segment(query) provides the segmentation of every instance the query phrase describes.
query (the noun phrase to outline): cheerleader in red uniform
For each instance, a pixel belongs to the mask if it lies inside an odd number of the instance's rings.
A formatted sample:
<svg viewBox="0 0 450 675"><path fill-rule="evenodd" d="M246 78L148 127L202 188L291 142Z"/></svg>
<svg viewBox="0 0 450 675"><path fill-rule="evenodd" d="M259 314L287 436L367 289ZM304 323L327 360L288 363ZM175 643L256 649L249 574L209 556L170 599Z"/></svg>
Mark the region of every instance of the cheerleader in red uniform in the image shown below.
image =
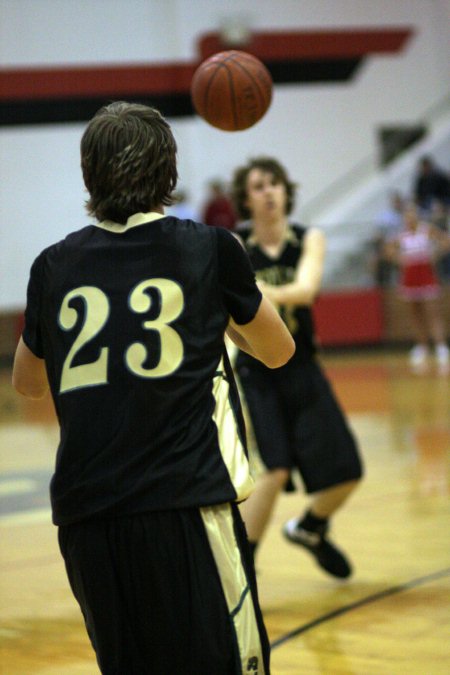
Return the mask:
<svg viewBox="0 0 450 675"><path fill-rule="evenodd" d="M396 239L390 242L388 252L400 267L399 290L400 296L410 305L416 343L410 353L411 366L420 367L425 366L428 355L428 344L429 338L433 342L438 366L447 367L449 363L449 350L445 340L444 323L439 304L441 289L435 269L434 261L439 248L449 248L449 236L431 224L420 220L417 207L414 203L408 203L404 209L403 218L404 227Z"/></svg>

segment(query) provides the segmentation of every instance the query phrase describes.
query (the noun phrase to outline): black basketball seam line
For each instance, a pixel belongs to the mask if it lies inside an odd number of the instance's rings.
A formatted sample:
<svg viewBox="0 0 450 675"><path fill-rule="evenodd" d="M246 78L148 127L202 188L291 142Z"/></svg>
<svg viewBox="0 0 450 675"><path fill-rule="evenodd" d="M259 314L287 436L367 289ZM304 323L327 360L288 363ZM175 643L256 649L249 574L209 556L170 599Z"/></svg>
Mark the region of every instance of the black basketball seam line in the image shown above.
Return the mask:
<svg viewBox="0 0 450 675"><path fill-rule="evenodd" d="M212 60L211 65L217 66L209 80L205 90L203 102L204 102L205 117L208 118L208 95L214 79L221 68L225 68L229 80L230 88L230 92L232 99L232 109L235 128L238 127L238 123L236 107L236 93L233 84L232 74L227 64L231 62L238 66L247 76L256 87L263 108L266 103L263 89L253 75L238 59L248 57L248 61L257 66L254 59L257 58L243 52L238 52L234 49L227 57L222 60L215 63ZM266 111L270 104L271 94L269 91L269 99ZM268 73L269 79L271 79L270 73Z"/></svg>
<svg viewBox="0 0 450 675"><path fill-rule="evenodd" d="M231 53L219 63L226 63L230 61L243 68L248 75L250 75L249 71L245 68L244 64L241 63L241 59L247 59L247 63L250 63L255 66L258 66L259 63L266 68L270 80L272 79L270 73L264 63L252 55L246 52L238 51L234 51ZM255 84L258 84L257 80Z"/></svg>
<svg viewBox="0 0 450 675"><path fill-rule="evenodd" d="M234 126L238 129L237 108L236 103L237 99L235 91L234 86L233 80L231 72L226 64L224 64L226 69L229 80L230 92L232 100L232 109L234 122Z"/></svg>
<svg viewBox="0 0 450 675"><path fill-rule="evenodd" d="M232 100L233 105L231 106L232 108L233 117L235 128L238 124L236 109L236 95L234 90L232 78L231 73L227 65L226 61L233 60L231 56L213 65L219 66L214 70L213 75L209 78L208 83L205 89L205 118L208 119L208 94L211 87L214 79L219 72L221 68L224 68L228 77L230 86L230 93Z"/></svg>
<svg viewBox="0 0 450 675"><path fill-rule="evenodd" d="M246 52L236 50L232 50L232 52L228 56L217 62L218 64L222 64L226 63L230 61L234 61L237 59L239 60L245 58L256 66L258 62L263 63L258 58Z"/></svg>
<svg viewBox="0 0 450 675"><path fill-rule="evenodd" d="M272 78L264 63L255 57L248 53L236 50L232 50L230 54L222 60L217 62L217 66L218 65L227 67L227 62L232 62L236 65L240 67L251 79L256 85L258 89L259 94L261 95L262 90L258 82L248 69L241 63L240 59L247 59L247 62L255 66L258 66L258 62L266 68L270 83ZM269 103L270 105L271 95L269 95ZM263 99L263 106L265 102Z"/></svg>
<svg viewBox="0 0 450 675"><path fill-rule="evenodd" d="M245 52L236 52L223 60L225 61L232 60L236 60L238 64L242 59L247 60L247 62L251 63L256 66L258 63L262 63L262 65L265 65L261 60L254 56Z"/></svg>
<svg viewBox="0 0 450 675"><path fill-rule="evenodd" d="M231 60L232 62L236 57L236 56L240 57L240 53L241 54L244 52L239 52L235 50L231 50L231 52L224 58L220 61L217 62L221 64L226 64L227 62Z"/></svg>
<svg viewBox="0 0 450 675"><path fill-rule="evenodd" d="M216 65L225 66L229 75L231 75L230 86L231 92L233 96L233 102L236 103L236 97L233 84L232 77L227 65L229 61L236 65L248 76L250 80L256 87L262 106L265 107L266 103L264 93L259 83L254 76L236 57L236 53L232 53ZM235 127L238 123L235 109L235 105L233 105L233 116L235 119ZM256 66L259 64L253 62L253 58L248 59ZM266 111L270 104L271 97L269 94L269 99ZM238 58L241 58L242 53L238 53ZM248 55L244 53L244 57Z"/></svg>
<svg viewBox="0 0 450 675"><path fill-rule="evenodd" d="M241 63L235 60L234 64L238 66L249 78L255 84L263 106L264 107L266 102L265 101L264 93L259 83L255 78L253 74ZM269 96L268 104L270 105L271 96Z"/></svg>
<svg viewBox="0 0 450 675"><path fill-rule="evenodd" d="M212 85L214 79L220 70L216 67L211 77L209 78L207 86L205 87L204 98L204 107L205 119L208 115L208 96L210 88ZM223 62L218 64L221 68L223 66Z"/></svg>
<svg viewBox="0 0 450 675"><path fill-rule="evenodd" d="M450 567L445 569L416 578L393 587L389 587L381 591L362 598L353 602L326 613L290 631L271 642L271 648L272 650L284 644L290 640L324 623L365 605L381 600L392 595L410 590L416 587L450 575Z"/></svg>

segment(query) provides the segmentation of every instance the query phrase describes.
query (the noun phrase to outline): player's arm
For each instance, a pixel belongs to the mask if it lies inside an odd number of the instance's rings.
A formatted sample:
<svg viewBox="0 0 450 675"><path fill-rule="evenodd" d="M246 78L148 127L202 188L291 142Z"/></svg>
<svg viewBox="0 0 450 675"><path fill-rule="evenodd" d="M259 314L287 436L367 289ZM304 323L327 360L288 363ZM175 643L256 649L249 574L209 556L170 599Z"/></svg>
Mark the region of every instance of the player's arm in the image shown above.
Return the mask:
<svg viewBox="0 0 450 675"><path fill-rule="evenodd" d="M13 387L21 394L29 398L36 399L42 398L46 393L49 387L46 369L44 360L35 356L25 343L21 337L16 350L14 361L12 379Z"/></svg>
<svg viewBox="0 0 450 675"><path fill-rule="evenodd" d="M238 348L264 363L268 368L277 368L282 366L291 358L295 351L295 343L286 326L273 306L267 299L263 297L255 316L249 323L242 325L237 324L231 319L227 329L227 335L234 342Z"/></svg>
<svg viewBox="0 0 450 675"><path fill-rule="evenodd" d="M239 238L220 228L215 229L219 245L219 274L225 307L228 309L230 318L227 330L228 337L241 349L271 368L276 368L285 364L295 352L295 344L286 326L269 300L263 298L255 285L255 277L241 241L239 246L235 240Z"/></svg>
<svg viewBox="0 0 450 675"><path fill-rule="evenodd" d="M262 282L257 283L264 295L276 305L312 305L319 292L322 280L325 255L325 236L318 228L311 228L305 235L302 254L297 267L294 280L289 283L275 286Z"/></svg>

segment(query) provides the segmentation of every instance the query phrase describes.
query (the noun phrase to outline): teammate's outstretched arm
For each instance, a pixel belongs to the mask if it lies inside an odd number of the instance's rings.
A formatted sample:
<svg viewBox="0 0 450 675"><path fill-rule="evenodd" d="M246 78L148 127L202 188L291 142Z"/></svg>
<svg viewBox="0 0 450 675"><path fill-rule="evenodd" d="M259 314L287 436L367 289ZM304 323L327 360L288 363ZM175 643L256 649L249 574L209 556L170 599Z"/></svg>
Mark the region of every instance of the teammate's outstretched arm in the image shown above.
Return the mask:
<svg viewBox="0 0 450 675"><path fill-rule="evenodd" d="M262 282L258 282L260 289L275 305L281 304L286 305L301 305L312 306L320 290L322 279L326 244L325 237L322 231L316 228L312 228L305 234L303 253L299 260L294 279L291 283L274 286Z"/></svg>
<svg viewBox="0 0 450 675"><path fill-rule="evenodd" d="M228 337L242 350L261 361L269 368L278 368L285 364L293 355L295 351L295 343L289 331L270 301L263 297L254 319L245 325L238 325L231 318L227 331Z"/></svg>

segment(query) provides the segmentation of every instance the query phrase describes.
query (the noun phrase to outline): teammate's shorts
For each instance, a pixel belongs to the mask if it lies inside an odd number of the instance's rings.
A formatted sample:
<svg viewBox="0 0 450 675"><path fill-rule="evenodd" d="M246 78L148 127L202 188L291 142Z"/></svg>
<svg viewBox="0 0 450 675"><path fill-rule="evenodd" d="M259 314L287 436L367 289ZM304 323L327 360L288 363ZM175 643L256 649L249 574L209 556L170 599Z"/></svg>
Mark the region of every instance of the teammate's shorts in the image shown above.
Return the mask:
<svg viewBox="0 0 450 675"><path fill-rule="evenodd" d="M249 364L238 360L236 366L259 456L266 469L285 468L290 470L297 469L303 482L306 492L313 493L344 482L359 479L362 474L362 466L356 442L328 381L320 367L315 361L303 363L294 360L280 368L271 370L255 362Z"/></svg>
<svg viewBox="0 0 450 675"><path fill-rule="evenodd" d="M59 540L72 590L81 608L101 672L107 675L167 675L172 672L187 675L216 675L269 674L269 646L258 602L255 577L244 526L236 505L224 505L177 511L152 512L113 519L91 520L59 528Z"/></svg>

